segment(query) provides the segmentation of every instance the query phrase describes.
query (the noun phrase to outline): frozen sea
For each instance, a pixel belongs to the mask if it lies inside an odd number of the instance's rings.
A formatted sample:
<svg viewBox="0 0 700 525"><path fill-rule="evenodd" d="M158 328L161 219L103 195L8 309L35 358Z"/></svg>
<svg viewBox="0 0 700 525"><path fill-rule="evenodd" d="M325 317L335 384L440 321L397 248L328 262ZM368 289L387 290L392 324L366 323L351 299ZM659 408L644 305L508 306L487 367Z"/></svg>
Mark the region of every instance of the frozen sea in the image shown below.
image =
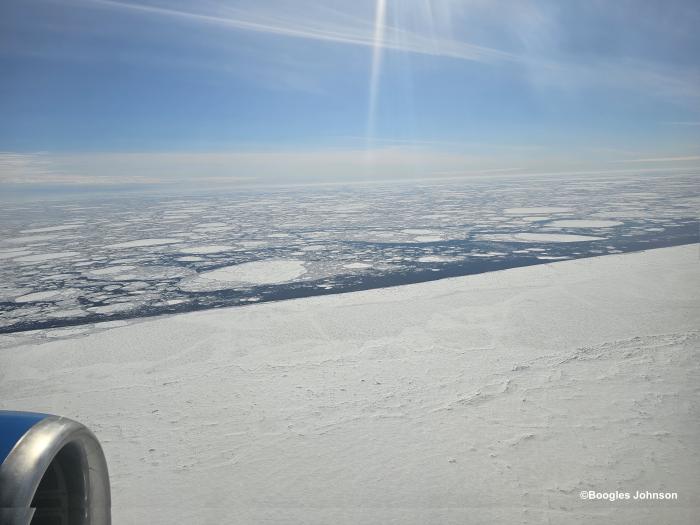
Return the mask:
<svg viewBox="0 0 700 525"><path fill-rule="evenodd" d="M54 197L41 200L5 202L0 210L0 333L12 333L286 299L398 285L564 260L699 242L700 185L695 175L649 177L521 180L515 179L257 189L206 194L122 193L96 197Z"/></svg>

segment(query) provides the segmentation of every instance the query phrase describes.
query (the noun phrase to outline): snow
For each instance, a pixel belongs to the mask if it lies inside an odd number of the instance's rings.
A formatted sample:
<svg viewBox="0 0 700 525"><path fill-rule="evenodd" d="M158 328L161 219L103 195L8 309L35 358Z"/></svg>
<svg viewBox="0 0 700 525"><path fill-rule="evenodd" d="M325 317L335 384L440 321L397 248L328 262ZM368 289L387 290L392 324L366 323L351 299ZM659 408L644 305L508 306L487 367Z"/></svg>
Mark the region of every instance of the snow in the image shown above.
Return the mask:
<svg viewBox="0 0 700 525"><path fill-rule="evenodd" d="M0 350L0 408L57 413L84 421L101 439L110 467L114 523L323 523L410 524L441 523L695 523L699 506L700 456L696 446L700 413L696 379L700 375L699 288L698 244L627 254L566 261L398 287L146 319L124 327ZM581 501L579 491L639 490L677 490L682 501L677 504Z"/></svg>
<svg viewBox="0 0 700 525"><path fill-rule="evenodd" d="M143 239L107 245L105 248L111 249L115 249L139 247L144 247L155 246L179 243L182 242L182 239L172 238L151 238L149 239Z"/></svg>
<svg viewBox="0 0 700 525"><path fill-rule="evenodd" d="M560 243L579 242L600 240L604 240L604 237L587 236L581 235L559 234L531 233L509 233L507 234L485 234L478 237L482 240L501 242L543 242Z"/></svg>
<svg viewBox="0 0 700 525"><path fill-rule="evenodd" d="M602 228L618 226L624 224L620 221L598 220L557 220L547 224L546 226L566 228Z"/></svg>

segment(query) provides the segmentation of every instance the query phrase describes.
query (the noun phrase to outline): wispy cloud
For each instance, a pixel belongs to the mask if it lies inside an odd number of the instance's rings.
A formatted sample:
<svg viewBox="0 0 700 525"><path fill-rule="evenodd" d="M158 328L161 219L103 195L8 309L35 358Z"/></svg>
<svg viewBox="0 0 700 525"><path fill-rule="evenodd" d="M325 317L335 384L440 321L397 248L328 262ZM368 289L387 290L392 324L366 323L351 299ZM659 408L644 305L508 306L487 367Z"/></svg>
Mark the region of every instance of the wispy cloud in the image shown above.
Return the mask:
<svg viewBox="0 0 700 525"><path fill-rule="evenodd" d="M691 155L693 156L658 157L650 158L645 158L627 159L616 161L614 162L633 163L660 163L669 162L673 163L678 162L695 162L700 161L700 156Z"/></svg>
<svg viewBox="0 0 700 525"><path fill-rule="evenodd" d="M171 2L167 4L141 3L118 0L63 0L72 4L101 9L109 9L201 25L208 25L240 31L336 44L366 47L375 51L387 50L493 64L510 64L518 67L536 85L573 88L592 84L643 92L648 96L664 98L700 109L700 74L696 71L641 59L608 56L579 58L567 53L551 53L555 49L563 48L566 32L557 17L559 12L540 4L523 5L517 2L459 4L449 1L404 4L388 1L386 9L392 8L394 16L386 15L387 23L376 27L372 8L366 12L356 6L372 7L372 3L276 2L260 2L242 8L230 3L189 3ZM479 27L478 21L484 21L484 26L497 28L502 45L485 45L477 39L490 40ZM470 34L476 34L477 41L467 39ZM453 30L458 25L465 25L462 31ZM504 48L503 42L510 42L509 49ZM442 16L434 16L439 9Z"/></svg>
<svg viewBox="0 0 700 525"><path fill-rule="evenodd" d="M682 173L698 174L700 156L670 157L676 165L642 166L608 169L599 164L563 161L556 156L522 154L512 151L507 154L471 155L411 146L393 146L370 150L371 156L363 149L336 149L316 150L213 152L207 153L92 153L70 154L0 152L0 185L47 186L57 185L110 187L129 185L156 185L194 187L267 185L276 184L358 183L376 181L453 179L475 177L505 177L568 176ZM654 159L637 159L638 162L668 161L669 157ZM689 165L679 165L681 159L695 162Z"/></svg>
<svg viewBox="0 0 700 525"><path fill-rule="evenodd" d="M164 184L198 185L207 184L245 185L254 184L274 184L294 182L330 182L366 180L379 177L387 179L425 177L436 169L456 169L479 160L468 156L459 154L394 147L374 149L368 158L366 150L334 149L301 151L257 151L213 153L98 153L62 154L34 153L30 154L0 153L0 184L48 185L57 184L89 185Z"/></svg>
<svg viewBox="0 0 700 525"><path fill-rule="evenodd" d="M378 38L372 20L349 16L316 18L306 13L302 16L282 12L272 15L261 10L226 7L218 13L201 12L112 0L71 0L81 4L137 12L145 14L179 19L196 23L213 25L247 31L333 43L362 46L374 49L378 47L385 49L431 55L438 55L467 60L490 62L497 60L513 60L517 57L511 53L488 47L450 39L436 39L388 25L381 27Z"/></svg>

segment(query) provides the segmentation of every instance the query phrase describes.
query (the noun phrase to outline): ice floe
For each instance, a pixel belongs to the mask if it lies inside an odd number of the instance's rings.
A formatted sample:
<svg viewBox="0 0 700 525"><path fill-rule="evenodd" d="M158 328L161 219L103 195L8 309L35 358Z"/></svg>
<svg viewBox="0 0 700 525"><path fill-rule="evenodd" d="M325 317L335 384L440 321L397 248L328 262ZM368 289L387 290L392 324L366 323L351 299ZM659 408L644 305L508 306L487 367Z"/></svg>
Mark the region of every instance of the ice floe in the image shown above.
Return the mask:
<svg viewBox="0 0 700 525"><path fill-rule="evenodd" d="M262 285L277 284L292 281L307 272L303 261L297 260L274 259L272 260L264 260L229 266L201 273L194 278L182 281L179 285L181 289L192 291L203 289L209 290L234 288L238 285Z"/></svg>
<svg viewBox="0 0 700 525"><path fill-rule="evenodd" d="M127 303L123 302L121 303L116 303L102 306L90 307L87 310L93 313L102 314L109 314L123 312L131 310L139 306L139 303Z"/></svg>
<svg viewBox="0 0 700 525"><path fill-rule="evenodd" d="M104 247L110 249L116 249L140 247L146 247L173 244L182 242L182 239L172 238L151 238L149 239L143 239L130 241L107 245Z"/></svg>
<svg viewBox="0 0 700 525"><path fill-rule="evenodd" d="M75 297L80 294L80 290L76 289L66 288L67 289L62 289L34 292L20 296L15 299L15 303L28 303L37 302L56 301L63 300Z"/></svg>
<svg viewBox="0 0 700 525"><path fill-rule="evenodd" d="M13 260L21 263L38 263L75 256L81 254L78 252L55 252L53 253L48 253L31 255L20 257Z"/></svg>
<svg viewBox="0 0 700 525"><path fill-rule="evenodd" d="M532 233L524 232L522 233L486 234L478 236L481 240L501 242L544 242L557 243L586 242L600 240L604 240L604 237L586 236L582 235L564 234Z"/></svg>
<svg viewBox="0 0 700 525"><path fill-rule="evenodd" d="M72 224L68 225L54 226L39 228L27 229L21 230L21 233L44 233L62 231L70 230L78 228L82 226L82 224Z"/></svg>
<svg viewBox="0 0 700 525"><path fill-rule="evenodd" d="M4 251L0 252L0 260L5 259L11 259L28 255L33 253L32 251L24 250L19 250L15 251Z"/></svg>
<svg viewBox="0 0 700 525"><path fill-rule="evenodd" d="M128 265L120 265L116 266L113 266L91 270L90 269L90 274L98 276L111 275L123 273L127 271L133 270L136 266Z"/></svg>
<svg viewBox="0 0 700 525"><path fill-rule="evenodd" d="M14 237L10 238L2 239L2 242L17 244L18 243L30 243L47 241L62 237L59 235L54 234L52 235L34 235Z"/></svg>
<svg viewBox="0 0 700 525"><path fill-rule="evenodd" d="M371 264L360 262L354 262L352 263L345 264L344 263L343 268L348 269L365 269L370 268L373 266Z"/></svg>
<svg viewBox="0 0 700 525"><path fill-rule="evenodd" d="M425 256L417 258L418 262L425 263L444 263L455 262L464 259L460 257L441 256L433 255Z"/></svg>
<svg viewBox="0 0 700 525"><path fill-rule="evenodd" d="M199 255L206 254L212 254L225 252L235 250L235 247L230 245L202 245L200 246L188 247L177 250L181 253Z"/></svg>
<svg viewBox="0 0 700 525"><path fill-rule="evenodd" d="M557 220L546 224L546 226L565 228L604 228L622 225L623 223L619 221L605 220L582 220L576 219L574 220Z"/></svg>
<svg viewBox="0 0 700 525"><path fill-rule="evenodd" d="M508 215L533 215L542 214L559 213L568 212L572 211L572 208L564 207L516 207L512 208L508 208L504 210L504 213Z"/></svg>

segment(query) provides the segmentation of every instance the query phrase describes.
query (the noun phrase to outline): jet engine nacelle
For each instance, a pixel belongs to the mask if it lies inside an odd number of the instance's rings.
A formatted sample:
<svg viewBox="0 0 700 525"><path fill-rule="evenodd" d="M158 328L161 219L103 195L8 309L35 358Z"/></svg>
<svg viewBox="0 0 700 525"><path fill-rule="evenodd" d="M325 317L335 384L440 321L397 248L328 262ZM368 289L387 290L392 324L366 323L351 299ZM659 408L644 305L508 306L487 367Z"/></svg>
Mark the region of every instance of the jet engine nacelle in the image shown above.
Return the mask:
<svg viewBox="0 0 700 525"><path fill-rule="evenodd" d="M109 525L111 521L111 500L107 465L101 446L92 432L80 423L67 418L44 414L22 412L0 411L0 525L54 524L69 525Z"/></svg>

